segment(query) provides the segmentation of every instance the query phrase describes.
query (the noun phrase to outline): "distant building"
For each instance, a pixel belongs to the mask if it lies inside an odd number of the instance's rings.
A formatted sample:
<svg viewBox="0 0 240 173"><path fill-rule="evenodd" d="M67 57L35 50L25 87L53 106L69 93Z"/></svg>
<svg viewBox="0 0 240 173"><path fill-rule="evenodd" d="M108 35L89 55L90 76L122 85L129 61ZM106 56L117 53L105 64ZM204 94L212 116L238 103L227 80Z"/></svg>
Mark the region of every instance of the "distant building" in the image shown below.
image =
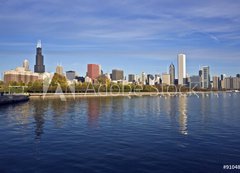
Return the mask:
<svg viewBox="0 0 240 173"><path fill-rule="evenodd" d="M137 81L135 81L136 83L140 83L140 76L136 74L135 76L135 80Z"/></svg>
<svg viewBox="0 0 240 173"><path fill-rule="evenodd" d="M93 82L91 78L87 76L85 78L85 82L90 83L92 83Z"/></svg>
<svg viewBox="0 0 240 173"><path fill-rule="evenodd" d="M226 89L225 80L220 80L221 89Z"/></svg>
<svg viewBox="0 0 240 173"><path fill-rule="evenodd" d="M197 75L193 76L192 75L189 79L189 87L192 88L201 88L201 77Z"/></svg>
<svg viewBox="0 0 240 173"><path fill-rule="evenodd" d="M113 69L112 72L112 80L115 81L120 81L124 80L124 74L123 70Z"/></svg>
<svg viewBox="0 0 240 173"><path fill-rule="evenodd" d="M233 79L233 88L231 89L238 90L240 89L240 78L236 77L233 77L232 81Z"/></svg>
<svg viewBox="0 0 240 173"><path fill-rule="evenodd" d="M210 70L209 66L206 66L202 67L202 79L201 77L202 81L202 88L206 89L210 88Z"/></svg>
<svg viewBox="0 0 240 173"><path fill-rule="evenodd" d="M146 84L149 85L155 85L155 80L153 75L152 74L148 74L147 76L147 80Z"/></svg>
<svg viewBox="0 0 240 173"><path fill-rule="evenodd" d="M178 79L175 79L174 84L177 85L178 85Z"/></svg>
<svg viewBox="0 0 240 173"><path fill-rule="evenodd" d="M157 85L161 84L161 75L159 74L155 74L155 84Z"/></svg>
<svg viewBox="0 0 240 173"><path fill-rule="evenodd" d="M220 81L218 76L213 76L213 87L212 88L216 90L220 89Z"/></svg>
<svg viewBox="0 0 240 173"><path fill-rule="evenodd" d="M34 67L34 72L37 73L43 73L45 72L44 57L42 54L42 50L41 41L38 41L36 51L36 65Z"/></svg>
<svg viewBox="0 0 240 173"><path fill-rule="evenodd" d="M134 74L129 74L128 77L128 82L132 82L132 83L136 82L136 78Z"/></svg>
<svg viewBox="0 0 240 173"><path fill-rule="evenodd" d="M79 82L84 83L85 81L85 77L76 76L75 79Z"/></svg>
<svg viewBox="0 0 240 173"><path fill-rule="evenodd" d="M29 67L29 61L25 59L23 63L23 68L24 66L25 71L29 71L30 70Z"/></svg>
<svg viewBox="0 0 240 173"><path fill-rule="evenodd" d="M172 75L165 73L163 73L162 76L162 84L169 85L171 84L171 80L170 76Z"/></svg>
<svg viewBox="0 0 240 173"><path fill-rule="evenodd" d="M224 80L226 76L225 74L221 74L220 77L219 86L220 84L219 88L221 89L225 89L225 81Z"/></svg>
<svg viewBox="0 0 240 173"><path fill-rule="evenodd" d="M224 79L226 76L226 74L221 74L220 80L224 80Z"/></svg>
<svg viewBox="0 0 240 173"><path fill-rule="evenodd" d="M88 64L87 67L87 76L93 80L96 80L101 74L101 66L97 64Z"/></svg>
<svg viewBox="0 0 240 173"><path fill-rule="evenodd" d="M186 55L184 54L178 54L178 83L179 85L183 85L186 84L186 77L187 79L186 70Z"/></svg>
<svg viewBox="0 0 240 173"><path fill-rule="evenodd" d="M200 83L201 88L202 86L202 77L203 71L201 70L199 70Z"/></svg>
<svg viewBox="0 0 240 173"><path fill-rule="evenodd" d="M239 78L240 78L240 74L237 74L236 77Z"/></svg>
<svg viewBox="0 0 240 173"><path fill-rule="evenodd" d="M104 76L106 76L107 79L111 81L111 75L109 73L105 73Z"/></svg>
<svg viewBox="0 0 240 173"><path fill-rule="evenodd" d="M76 72L74 71L66 71L66 75L67 79L71 81L75 79L76 77Z"/></svg>
<svg viewBox="0 0 240 173"><path fill-rule="evenodd" d="M175 79L175 67L172 63L169 68L170 80L170 84L172 84L173 86Z"/></svg>
<svg viewBox="0 0 240 173"><path fill-rule="evenodd" d="M199 76L202 77L202 70L199 70Z"/></svg>
<svg viewBox="0 0 240 173"><path fill-rule="evenodd" d="M145 72L142 72L141 76L140 81L142 85L146 85L147 77Z"/></svg>
<svg viewBox="0 0 240 173"><path fill-rule="evenodd" d="M105 75L111 82L111 75L109 73L105 73Z"/></svg>
<svg viewBox="0 0 240 173"><path fill-rule="evenodd" d="M230 90L233 89L233 78L231 77L225 77L224 80L224 89Z"/></svg>
<svg viewBox="0 0 240 173"><path fill-rule="evenodd" d="M19 82L17 83L21 82L26 84L30 82L34 82L39 79L39 74L37 73L35 73L29 70L26 70L28 66L27 65L26 61L23 62L23 67L18 67L14 70L11 70L4 72L4 83L9 84L11 82Z"/></svg>
<svg viewBox="0 0 240 173"><path fill-rule="evenodd" d="M56 68L56 73L60 75L63 75L63 67L60 65L59 64Z"/></svg>

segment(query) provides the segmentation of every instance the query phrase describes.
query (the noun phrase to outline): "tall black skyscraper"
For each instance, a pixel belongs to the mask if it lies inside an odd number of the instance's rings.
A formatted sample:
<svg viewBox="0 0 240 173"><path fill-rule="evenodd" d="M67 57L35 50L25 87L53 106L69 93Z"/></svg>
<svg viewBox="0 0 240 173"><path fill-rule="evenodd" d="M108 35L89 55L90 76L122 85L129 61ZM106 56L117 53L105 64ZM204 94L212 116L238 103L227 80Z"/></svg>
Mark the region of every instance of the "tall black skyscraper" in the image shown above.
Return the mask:
<svg viewBox="0 0 240 173"><path fill-rule="evenodd" d="M38 41L36 51L36 65L34 67L34 72L39 73L43 73L45 72L44 57L42 54L42 52L41 41Z"/></svg>

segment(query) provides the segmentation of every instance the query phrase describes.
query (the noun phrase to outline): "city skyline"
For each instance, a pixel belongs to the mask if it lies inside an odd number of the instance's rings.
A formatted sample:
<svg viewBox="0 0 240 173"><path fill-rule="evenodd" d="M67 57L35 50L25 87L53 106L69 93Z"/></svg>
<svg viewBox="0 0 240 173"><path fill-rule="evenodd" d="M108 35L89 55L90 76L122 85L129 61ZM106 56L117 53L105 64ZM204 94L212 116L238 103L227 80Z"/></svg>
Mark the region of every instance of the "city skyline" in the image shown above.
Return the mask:
<svg viewBox="0 0 240 173"><path fill-rule="evenodd" d="M74 1L67 3L63 1L53 1L49 2L45 0L39 2L19 1L1 1L0 20L1 24L0 33L1 39L0 43L1 73L18 65L24 59L28 59L30 64L34 64L34 52L36 40L42 39L43 43L46 68L50 72L55 70L57 63L63 63L66 70L75 70L81 75L87 70L84 64L93 63L100 64L104 67L105 71L110 73L113 68L125 69L127 74L137 74L143 71L153 74L167 72L170 62L177 64L176 55L180 53L184 53L188 56L187 65L187 73L192 74L197 74L200 66L207 65L211 67L211 73L214 75L227 74L228 76L237 74L240 67L239 63L236 63L240 56L239 50L239 18L240 14L239 10L240 4L233 1L213 1L189 2L185 3L177 1L158 1L154 0L150 1L143 0L139 1L109 1L107 0L100 4L95 1Z"/></svg>
<svg viewBox="0 0 240 173"><path fill-rule="evenodd" d="M27 71L31 71L31 70L35 73L39 73L39 74L47 72L47 73L57 73L61 75L63 75L67 77L67 72L74 72L76 76L89 77L92 79L96 79L97 77L101 75L101 73L112 75L114 71L118 70L119 71L125 71L124 69L114 68L113 67L111 72L104 72L101 67L101 64L84 64L88 67L86 67L86 71L81 75L75 70L64 70L64 66L57 64L55 68L55 72L54 71L50 72L46 70L45 72L44 56L42 56L42 49L41 40L38 40L36 48L36 52L35 65L33 65L33 71L30 67L28 58L23 61L23 67L27 69ZM187 61L186 54L180 53L177 56L177 70L179 70L175 72L175 68L173 63L170 64L168 71L164 71L153 74L147 72L148 75L159 75L163 77L165 75L169 75L169 85L175 83L175 79L179 80L179 76L180 78L180 83L178 83L182 85L187 83L187 78L191 78L189 77L197 75L195 74L189 74L187 71L187 67L186 63ZM209 78L210 76L209 81L210 83L210 78L216 76L220 77L220 75L225 75L225 77L233 77L239 75L239 73L237 73L233 75L228 76L224 73L219 74L217 75L213 75L213 73L211 77L211 72L208 68ZM200 71L203 73L205 67L210 67L208 66L199 66L199 70L198 72L201 77L200 72ZM129 75L140 75L137 73L133 74L129 73L125 75L122 74L122 79L127 77ZM36 70L36 66L41 66L40 71ZM2 81L4 75L3 75L6 71L2 73ZM15 68L11 68L12 71ZM141 73L145 73L143 70ZM17 68L20 66L16 66Z"/></svg>

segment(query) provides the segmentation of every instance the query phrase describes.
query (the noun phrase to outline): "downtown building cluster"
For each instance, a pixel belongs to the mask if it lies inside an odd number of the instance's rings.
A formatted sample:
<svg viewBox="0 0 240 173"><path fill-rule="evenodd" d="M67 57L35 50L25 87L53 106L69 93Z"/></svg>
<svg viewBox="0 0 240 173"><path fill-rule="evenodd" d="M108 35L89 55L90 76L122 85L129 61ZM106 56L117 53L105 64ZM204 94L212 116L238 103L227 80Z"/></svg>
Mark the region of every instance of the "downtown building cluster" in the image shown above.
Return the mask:
<svg viewBox="0 0 240 173"><path fill-rule="evenodd" d="M140 74L128 74L128 77L124 75L124 70L120 69L113 69L111 74L107 73L103 73L101 65L97 64L87 64L87 71L85 75L81 76L77 75L76 71L72 70L64 72L62 65L57 65L55 74L56 73L60 75L65 76L69 84L76 83L85 83L83 82L97 83L100 78L107 79L113 83L130 84L152 85L156 85L177 86L175 85L185 86L191 88L203 89L226 90L240 90L240 75L238 74L234 77L228 77L223 74L220 76L213 76L211 79L210 72L210 66L203 66L199 71L198 75L189 76L187 73L187 65L186 63L187 59L185 54L178 54L177 59L177 72L173 63L170 64L168 73L156 74L154 75L143 72ZM38 41L36 49L36 63L34 67L34 73L29 68L29 64L28 60L24 60L22 67L18 67L14 70L11 70L4 72L4 84L10 84L11 82L24 83L34 82L38 80L42 80L53 77L54 73L49 73L45 71L44 58L42 52L42 48L41 41Z"/></svg>

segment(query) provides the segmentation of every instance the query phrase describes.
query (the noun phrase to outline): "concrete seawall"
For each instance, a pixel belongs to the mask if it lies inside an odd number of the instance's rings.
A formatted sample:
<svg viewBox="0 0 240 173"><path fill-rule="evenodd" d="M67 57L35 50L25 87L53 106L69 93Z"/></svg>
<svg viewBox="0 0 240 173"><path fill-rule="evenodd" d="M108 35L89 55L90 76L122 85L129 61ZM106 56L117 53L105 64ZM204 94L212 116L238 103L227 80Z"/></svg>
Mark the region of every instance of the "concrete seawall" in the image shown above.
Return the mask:
<svg viewBox="0 0 240 173"><path fill-rule="evenodd" d="M58 98L61 96L63 96L67 98L79 98L96 97L122 97L147 96L169 96L180 95L193 94L193 92L176 93L172 92L139 92L133 93L135 92L127 93L129 92L121 93L109 93L102 92L98 93L56 93L30 93L30 99L35 98ZM212 93L210 92L196 92L194 93L201 94Z"/></svg>

